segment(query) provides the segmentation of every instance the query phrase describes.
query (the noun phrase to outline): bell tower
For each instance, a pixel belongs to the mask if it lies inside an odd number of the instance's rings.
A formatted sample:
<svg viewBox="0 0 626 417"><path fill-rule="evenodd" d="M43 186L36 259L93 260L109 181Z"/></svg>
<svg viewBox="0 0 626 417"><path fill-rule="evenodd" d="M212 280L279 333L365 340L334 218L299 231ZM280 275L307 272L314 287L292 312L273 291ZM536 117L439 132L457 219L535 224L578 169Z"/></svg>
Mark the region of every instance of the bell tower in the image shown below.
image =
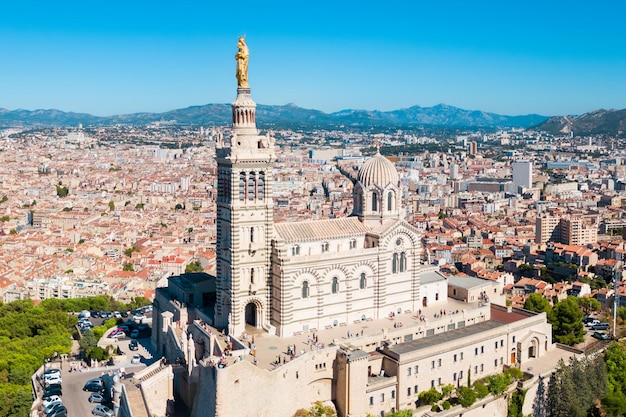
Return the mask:
<svg viewBox="0 0 626 417"><path fill-rule="evenodd" d="M271 243L273 228L272 174L275 157L273 138L270 134L260 136L256 126L256 103L252 100L248 83L248 50L244 38L240 36L236 55L237 67L236 76L238 81L237 96L232 105L232 132L229 140L217 142L216 157L218 168L217 231L216 253L217 271L217 292L215 326L237 335L244 331L246 324L256 327L269 326L270 292L269 286Z"/></svg>

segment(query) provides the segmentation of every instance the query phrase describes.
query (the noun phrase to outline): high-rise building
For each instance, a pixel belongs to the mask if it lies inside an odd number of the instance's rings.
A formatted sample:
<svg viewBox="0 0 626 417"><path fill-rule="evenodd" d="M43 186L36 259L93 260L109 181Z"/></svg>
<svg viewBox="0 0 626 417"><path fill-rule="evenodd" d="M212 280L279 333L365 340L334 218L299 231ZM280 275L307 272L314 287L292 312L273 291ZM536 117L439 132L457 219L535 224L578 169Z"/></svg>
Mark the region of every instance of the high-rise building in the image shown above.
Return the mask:
<svg viewBox="0 0 626 417"><path fill-rule="evenodd" d="M477 142L475 141L471 141L469 145L469 154L472 155L476 155L477 153Z"/></svg>
<svg viewBox="0 0 626 417"><path fill-rule="evenodd" d="M518 192L522 191L519 189L527 189L532 188L532 162L525 160L518 160L512 163L512 179L514 184L517 189L516 191Z"/></svg>

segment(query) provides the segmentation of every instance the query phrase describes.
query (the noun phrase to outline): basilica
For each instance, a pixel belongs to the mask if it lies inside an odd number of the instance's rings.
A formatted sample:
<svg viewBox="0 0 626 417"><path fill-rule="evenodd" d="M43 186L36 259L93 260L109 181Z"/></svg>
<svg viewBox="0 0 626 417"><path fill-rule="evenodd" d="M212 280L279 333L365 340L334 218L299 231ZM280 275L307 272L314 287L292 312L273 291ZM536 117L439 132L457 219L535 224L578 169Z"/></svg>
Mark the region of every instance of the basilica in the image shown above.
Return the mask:
<svg viewBox="0 0 626 417"><path fill-rule="evenodd" d="M404 220L399 174L393 164L378 152L363 163L354 181L353 194L354 210L350 217L292 223L275 223L272 187L276 145L271 134L260 135L256 127L256 107L248 81L248 47L240 37L236 57L237 95L232 105L232 131L228 138L218 137L216 151L218 188L217 209L216 276L201 273L169 277L168 287L158 288L155 295L151 343L165 361L178 364L166 374L166 365L156 364L146 370L141 385L146 392L158 388L163 380L172 385L167 394L188 406L193 417L232 416L292 416L298 408L307 408L317 400L334 406L340 416L384 415L397 410L417 407L419 392L447 384L460 385L471 371L476 379L500 372L507 366L518 366L553 351L551 328L544 313L538 314L505 307L502 286L496 282L468 277L447 277L422 261L420 231Z"/></svg>

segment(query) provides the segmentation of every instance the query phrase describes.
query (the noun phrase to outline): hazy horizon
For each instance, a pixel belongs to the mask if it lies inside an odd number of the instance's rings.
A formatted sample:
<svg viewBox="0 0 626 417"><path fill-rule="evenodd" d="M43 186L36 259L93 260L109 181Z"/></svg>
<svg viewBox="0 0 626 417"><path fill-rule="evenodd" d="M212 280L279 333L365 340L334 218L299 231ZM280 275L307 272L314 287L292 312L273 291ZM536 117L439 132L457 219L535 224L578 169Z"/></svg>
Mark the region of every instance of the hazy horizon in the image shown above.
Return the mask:
<svg viewBox="0 0 626 417"><path fill-rule="evenodd" d="M270 105L295 103L298 107L331 113L347 109L390 111L414 106L429 107L444 103L455 107L505 115L576 115L599 109L626 109L626 44L626 27L621 21L626 5L619 3L604 8L577 1L503 3L494 1L390 4L383 7L377 2L318 2L306 5L278 1L271 5L249 2L207 4L197 1L174 3L158 1L143 4L113 1L104 6L71 0L58 3L19 2L5 5L5 20L0 28L0 52L5 59L0 71L0 109L51 109L102 116L147 112L157 113L204 104L233 102L236 94L235 60L237 36L245 34L250 51L249 80L255 102Z"/></svg>

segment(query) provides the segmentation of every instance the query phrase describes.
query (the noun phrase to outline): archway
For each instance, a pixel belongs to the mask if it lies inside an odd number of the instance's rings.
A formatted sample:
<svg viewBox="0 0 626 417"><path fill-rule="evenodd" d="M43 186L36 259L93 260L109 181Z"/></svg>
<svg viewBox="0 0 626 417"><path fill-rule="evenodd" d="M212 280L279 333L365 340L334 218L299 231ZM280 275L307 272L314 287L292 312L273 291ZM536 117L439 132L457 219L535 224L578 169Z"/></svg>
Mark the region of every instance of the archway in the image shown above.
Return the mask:
<svg viewBox="0 0 626 417"><path fill-rule="evenodd" d="M255 303L251 302L246 305L245 310L245 323L254 327L257 327L257 307Z"/></svg>
<svg viewBox="0 0 626 417"><path fill-rule="evenodd" d="M532 339L528 348L528 358L536 358L538 355L538 346L539 344L537 340L536 339Z"/></svg>

